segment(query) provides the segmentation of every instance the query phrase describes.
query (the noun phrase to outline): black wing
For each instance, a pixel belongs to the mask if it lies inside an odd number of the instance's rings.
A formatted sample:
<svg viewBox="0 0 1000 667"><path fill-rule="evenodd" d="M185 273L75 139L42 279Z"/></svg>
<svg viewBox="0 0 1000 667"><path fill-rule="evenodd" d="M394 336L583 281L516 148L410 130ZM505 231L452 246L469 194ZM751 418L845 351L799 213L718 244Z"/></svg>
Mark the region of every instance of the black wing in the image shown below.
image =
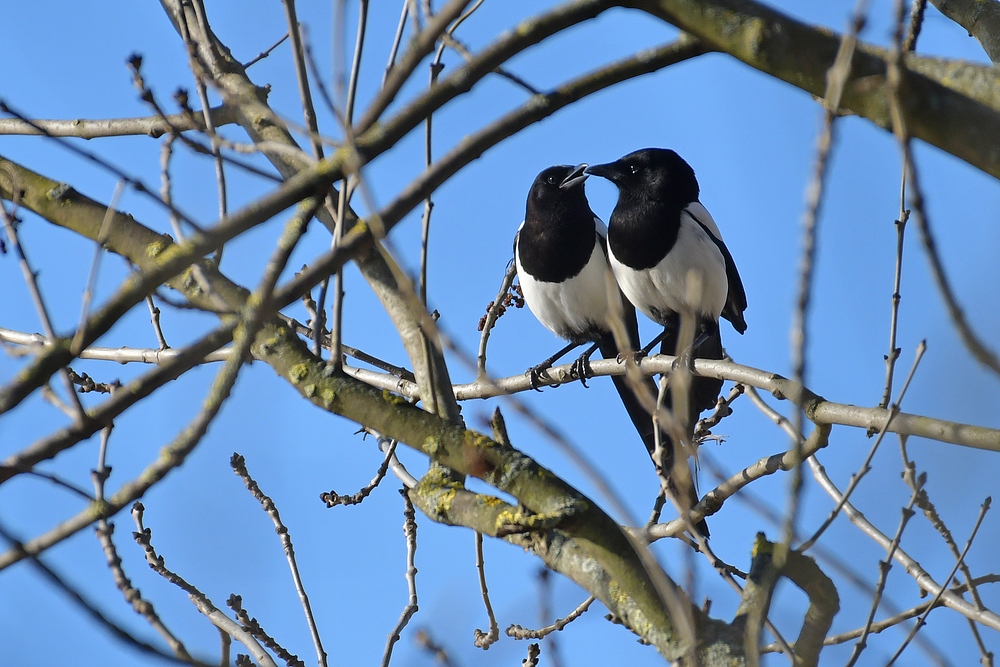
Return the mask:
<svg viewBox="0 0 1000 667"><path fill-rule="evenodd" d="M738 333L743 334L748 327L742 313L747 309L747 299L744 287L736 266L731 254L723 241L714 234L711 229L695 216L690 210L686 210L687 214L698 223L719 249L724 258L727 273L728 289L727 300L721 315L730 322Z"/></svg>

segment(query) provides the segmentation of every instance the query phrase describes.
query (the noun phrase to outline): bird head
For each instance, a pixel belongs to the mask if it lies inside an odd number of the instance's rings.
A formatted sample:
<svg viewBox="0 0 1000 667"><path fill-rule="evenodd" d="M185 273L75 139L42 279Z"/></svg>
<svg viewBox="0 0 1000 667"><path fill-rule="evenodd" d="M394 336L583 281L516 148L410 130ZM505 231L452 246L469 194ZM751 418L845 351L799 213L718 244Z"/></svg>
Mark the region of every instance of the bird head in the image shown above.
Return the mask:
<svg viewBox="0 0 1000 667"><path fill-rule="evenodd" d="M588 206L583 185L588 176L585 172L588 165L582 164L576 166L564 165L558 165L547 168L537 175L530 189L528 199L528 208L533 207L549 209L562 208L569 208L580 205Z"/></svg>
<svg viewBox="0 0 1000 667"><path fill-rule="evenodd" d="M646 199L684 206L698 200L699 188L694 172L690 165L672 149L648 148L629 153L615 162L590 166L585 170L586 174L598 176L608 179L618 187L621 198L632 199Z"/></svg>

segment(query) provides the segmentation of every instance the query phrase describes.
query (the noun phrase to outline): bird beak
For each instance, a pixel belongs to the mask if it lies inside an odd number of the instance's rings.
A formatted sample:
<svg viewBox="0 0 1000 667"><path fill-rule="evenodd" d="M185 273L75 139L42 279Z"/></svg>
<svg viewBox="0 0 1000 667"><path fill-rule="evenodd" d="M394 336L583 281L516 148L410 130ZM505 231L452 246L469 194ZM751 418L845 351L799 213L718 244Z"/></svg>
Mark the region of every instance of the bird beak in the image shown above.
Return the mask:
<svg viewBox="0 0 1000 667"><path fill-rule="evenodd" d="M583 183L588 177L587 173L585 173L588 168L587 163L582 163L573 168L573 169L567 176L559 186L560 189L568 189Z"/></svg>
<svg viewBox="0 0 1000 667"><path fill-rule="evenodd" d="M620 173L617 162L611 162L613 163L608 163L590 166L585 171L586 174L602 177L615 182Z"/></svg>

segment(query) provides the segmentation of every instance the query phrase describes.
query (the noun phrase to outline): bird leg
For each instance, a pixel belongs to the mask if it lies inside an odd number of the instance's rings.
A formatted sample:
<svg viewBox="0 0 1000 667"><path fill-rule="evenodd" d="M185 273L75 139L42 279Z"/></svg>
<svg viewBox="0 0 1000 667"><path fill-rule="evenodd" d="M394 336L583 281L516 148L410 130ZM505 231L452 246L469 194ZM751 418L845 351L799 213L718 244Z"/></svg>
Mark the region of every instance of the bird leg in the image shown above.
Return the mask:
<svg viewBox="0 0 1000 667"><path fill-rule="evenodd" d="M542 391L539 387L539 382L545 371L549 368L559 359L584 343L574 343L572 342L536 366L529 368L526 374L528 377L531 388L537 391Z"/></svg>
<svg viewBox="0 0 1000 667"><path fill-rule="evenodd" d="M675 333L676 329L676 323L669 323L664 326L664 330L650 341L650 342L635 353L636 362L637 361L648 355L652 349L662 342L662 341Z"/></svg>
<svg viewBox="0 0 1000 667"><path fill-rule="evenodd" d="M590 376L589 361L594 352L600 348L600 343L595 343L574 362L571 368L571 372L574 376L578 377L585 388L587 387L586 379Z"/></svg>
<svg viewBox="0 0 1000 667"><path fill-rule="evenodd" d="M676 369L680 364L685 365L689 371L693 372L693 361L696 352L711 336L713 332L707 322L703 322L699 328L699 333L691 345L678 352L672 366L672 370Z"/></svg>

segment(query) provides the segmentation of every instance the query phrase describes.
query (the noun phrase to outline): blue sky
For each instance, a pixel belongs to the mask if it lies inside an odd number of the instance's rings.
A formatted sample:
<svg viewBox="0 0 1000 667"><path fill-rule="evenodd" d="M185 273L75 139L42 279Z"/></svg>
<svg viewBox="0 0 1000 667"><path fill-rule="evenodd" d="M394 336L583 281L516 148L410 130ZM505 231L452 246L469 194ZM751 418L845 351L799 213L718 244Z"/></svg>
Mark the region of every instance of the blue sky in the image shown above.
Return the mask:
<svg viewBox="0 0 1000 667"><path fill-rule="evenodd" d="M448 335L469 351L478 343L477 323L500 283L534 174L553 163L607 162L641 146L672 146L696 168L704 203L718 222L739 268L749 297L746 336L723 327L725 346L736 362L790 374L789 332L799 258L801 217L822 113L811 97L721 54L711 54L611 88L557 114L482 155L434 194L428 298ZM230 593L242 594L246 608L307 663L315 657L272 525L228 467L231 452L239 451L289 527L332 664L372 664L406 601L402 506L391 477L359 507L327 509L317 500L321 491L353 492L368 482L382 458L371 441L354 435L355 425L310 408L265 365L246 367L229 403L189 461L143 499L154 543L171 566L222 606ZM815 289L810 319L808 385L832 401L872 406L882 394L894 260L900 160L893 138L864 120L845 118L840 123L820 224ZM178 85L194 90L182 45L157 4L97 2L14 3L7 8L0 99L34 118L93 118L147 115L124 63L130 53L142 53L146 82L165 105ZM993 178L932 147L916 146L930 218L952 283L975 329L995 347L1000 337L1000 303L992 287L1000 282L1000 193ZM914 224L907 229L899 326L900 380L924 338L929 346L902 409L958 422L1000 427L998 378L983 371L961 346L934 287ZM413 630L425 627L459 664L510 664L525 657L526 645L504 638L486 653L472 647L472 630L486 625L476 579L472 532L418 518L419 610L396 649L395 665L429 665L433 660L413 642ZM0 574L0 634L10 664L145 664L147 659L109 637L23 563ZM657 489L655 475L608 381L595 380L587 391L577 384L520 397L557 424L602 472L635 516L646 517ZM675 29L636 11L615 10L517 56L508 67L541 89L677 35ZM110 441L111 489L135 477L197 412L216 369L206 366L165 387L147 406L118 420ZM912 438L909 453L929 475L927 491L962 544L984 497L997 490L995 454ZM75 327L93 245L25 212L20 234L61 334ZM131 519L121 514L115 539L129 575L191 651L216 656L218 635L179 592L148 570L130 537ZM155 634L121 601L91 531L84 531L46 553L46 560L119 622L152 641ZM537 625L537 561L504 543L486 540L487 574L499 624ZM657 653L605 619L597 605L558 637L565 662L663 664ZM116 178L47 140L2 136L0 154L102 201L110 201ZM80 501L39 479L19 478L0 486L0 521L26 539L79 512ZM435 155L527 98L524 90L493 76L435 115ZM717 432L727 440L703 448L730 473L787 447L787 438L743 397ZM244 62L269 46L286 31L280 2L247 1L208 7L214 30ZM397 335L357 271L346 271L345 342L402 365L407 363ZM563 345L524 310L508 312L491 340L490 369L495 376L517 375ZM910 492L902 482L896 441L887 438L853 500L882 531L892 534ZM746 569L755 532L777 537L777 528L733 498L711 521L714 549L727 562ZM382 205L423 169L423 133L415 131L364 171L375 202ZM177 151L173 183L176 202L205 224L217 218L216 186L212 162ZM61 425L65 418L36 395L0 421L0 455L7 456ZM398 3L372 3L359 98L361 109L377 90L398 16ZM255 285L286 215L228 246L221 269L237 283ZM137 136L79 143L159 188L159 141ZM270 83L272 107L297 122L301 117L290 53L285 45L249 70L257 84ZM458 32L473 51L540 8L542 3L487 2ZM41 330L13 257L0 257L0 326L23 331ZM513 443L594 498L596 489L548 440L507 410ZM883 551L839 517L822 542L874 583ZM986 62L974 39L930 8L919 51ZM819 458L842 489L872 444L861 430L838 427ZM978 659L964 618L939 609L925 635L957 665ZM903 545L938 582L954 562L928 523L918 515L907 530ZM42 467L88 489L98 450L95 438ZM697 598L711 597L713 615L729 619L739 600L703 561L697 559ZM156 346L144 307L131 313L99 342L105 346ZM846 24L853 2L817 3L789 0L780 9L838 30ZM175 348L210 327L215 318L164 307L163 330ZM300 7L323 72L330 74L330 7ZM994 571L1000 524L989 514L967 559L975 574ZM390 237L404 267L419 265L419 210L399 224ZM838 578L843 607L833 632L855 628L870 599ZM771 618L794 637L805 598L784 586ZM274 184L230 170L231 210L271 190ZM147 226L168 231L164 211L132 191L119 204ZM807 474L802 526L816 527L832 503ZM873 2L864 40L887 42L892 2ZM888 596L903 608L919 603L914 585L897 564L890 575ZM81 361L73 367L102 380L133 378L144 368ZM554 578L553 612L563 616L587 596L573 583ZM122 260L104 258L95 303L107 298L127 273ZM782 474L751 485L754 495L783 510L788 478ZM327 248L325 232L315 225L289 265L289 274ZM617 195L611 185L594 178L586 187L593 209L607 220ZM874 638L864 660L883 664L904 638L898 629ZM675 543L656 545L666 571L683 579L689 558ZM478 429L498 402L465 403L465 420ZM0 382L9 381L25 360L0 354ZM899 664L926 665L929 657L912 645ZM426 467L422 457L403 451L402 460L417 474ZM841 664L849 646L826 651L823 664ZM420 70L401 98L417 93L427 78ZM456 382L472 377L457 361L450 366ZM998 592L983 588L988 607L1000 604ZM985 629L987 647L997 650L997 634ZM324 112L321 127L335 135L335 125ZM448 52L445 75L461 62ZM715 483L703 470L702 491Z"/></svg>

